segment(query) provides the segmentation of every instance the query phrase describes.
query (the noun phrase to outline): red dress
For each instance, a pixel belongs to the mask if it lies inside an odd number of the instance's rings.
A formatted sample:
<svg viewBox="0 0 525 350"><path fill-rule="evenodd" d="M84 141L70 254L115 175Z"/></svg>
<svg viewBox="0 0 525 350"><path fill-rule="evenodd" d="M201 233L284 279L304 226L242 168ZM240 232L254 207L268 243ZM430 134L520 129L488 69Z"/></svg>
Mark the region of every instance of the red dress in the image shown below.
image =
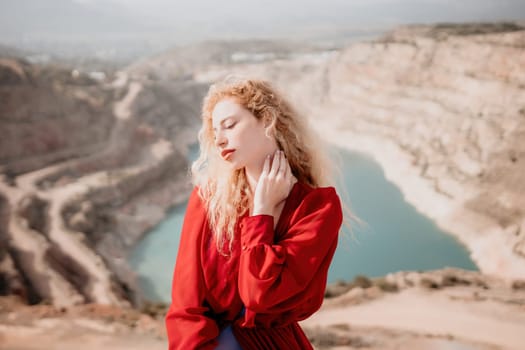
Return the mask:
<svg viewBox="0 0 525 350"><path fill-rule="evenodd" d="M274 216L261 214L253 216L246 214L238 220L232 254L227 258L218 252L207 218L203 203L197 193L197 186L192 191L186 211L172 285L172 302L166 316L166 324L170 350L214 349L221 329L231 323L233 333L244 350L269 349L313 349L297 322L308 317L320 308L323 300L329 266L336 248L342 217L341 202L333 186L314 188L296 181L286 201L274 232L273 225ZM244 305L245 313L240 316Z"/></svg>

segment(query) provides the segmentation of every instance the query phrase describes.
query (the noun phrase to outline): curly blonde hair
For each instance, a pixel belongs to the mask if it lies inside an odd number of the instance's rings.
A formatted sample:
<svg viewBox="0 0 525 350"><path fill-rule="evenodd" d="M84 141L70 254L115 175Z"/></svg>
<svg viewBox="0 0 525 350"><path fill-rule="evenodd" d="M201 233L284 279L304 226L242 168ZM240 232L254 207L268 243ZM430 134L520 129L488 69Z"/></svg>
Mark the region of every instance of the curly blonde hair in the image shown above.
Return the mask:
<svg viewBox="0 0 525 350"><path fill-rule="evenodd" d="M217 249L225 255L225 247L231 252L237 220L250 209L252 194L247 179L244 168L233 170L221 159L214 141L214 135L212 127L212 113L216 104L226 98L231 98L248 110L258 119L268 122L266 129L267 136L273 136L277 142L279 149L283 150L291 168L293 174L299 181L314 187L328 186L333 185L331 177L332 166L321 150L324 146L321 140L312 133L307 126L307 121L299 115L281 93L274 88L269 82L257 79L230 77L211 85L203 101L202 112L202 126L198 134L200 146L200 155L191 166L192 184L199 186L199 194L206 204L208 219L214 233Z"/></svg>

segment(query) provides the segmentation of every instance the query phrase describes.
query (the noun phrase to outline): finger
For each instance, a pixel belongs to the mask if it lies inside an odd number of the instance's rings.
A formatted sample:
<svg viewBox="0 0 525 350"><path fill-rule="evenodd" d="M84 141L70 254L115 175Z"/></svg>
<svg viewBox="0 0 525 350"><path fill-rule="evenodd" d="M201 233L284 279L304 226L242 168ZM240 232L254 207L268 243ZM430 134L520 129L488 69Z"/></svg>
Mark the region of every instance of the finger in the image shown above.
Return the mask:
<svg viewBox="0 0 525 350"><path fill-rule="evenodd" d="M267 174L269 174L268 173L270 169L270 155L267 155L264 162L262 173Z"/></svg>
<svg viewBox="0 0 525 350"><path fill-rule="evenodd" d="M291 171L291 168L287 158L286 157L283 151L284 166L285 164L284 171L284 177L287 178Z"/></svg>
<svg viewBox="0 0 525 350"><path fill-rule="evenodd" d="M269 174L270 176L274 176L276 175L280 165L280 159L278 151L277 150L274 154L271 169Z"/></svg>
<svg viewBox="0 0 525 350"><path fill-rule="evenodd" d="M280 151L280 165L279 172L283 177L286 171L287 164L285 156L283 151Z"/></svg>
<svg viewBox="0 0 525 350"><path fill-rule="evenodd" d="M294 173L293 173L291 165L288 161L287 163L287 169L286 178L289 183L293 184L295 179Z"/></svg>

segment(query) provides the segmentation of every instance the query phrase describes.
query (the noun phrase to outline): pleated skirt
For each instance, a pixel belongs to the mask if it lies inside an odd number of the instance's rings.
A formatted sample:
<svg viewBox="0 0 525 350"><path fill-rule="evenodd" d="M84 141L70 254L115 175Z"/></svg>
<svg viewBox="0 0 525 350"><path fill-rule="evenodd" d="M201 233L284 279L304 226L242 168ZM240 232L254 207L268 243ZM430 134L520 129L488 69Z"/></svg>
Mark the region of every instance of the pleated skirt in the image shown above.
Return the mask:
<svg viewBox="0 0 525 350"><path fill-rule="evenodd" d="M275 349L298 350L314 350L310 342L297 322L285 326L269 328L246 328L238 327L235 323L232 328L233 334L241 350L264 350Z"/></svg>

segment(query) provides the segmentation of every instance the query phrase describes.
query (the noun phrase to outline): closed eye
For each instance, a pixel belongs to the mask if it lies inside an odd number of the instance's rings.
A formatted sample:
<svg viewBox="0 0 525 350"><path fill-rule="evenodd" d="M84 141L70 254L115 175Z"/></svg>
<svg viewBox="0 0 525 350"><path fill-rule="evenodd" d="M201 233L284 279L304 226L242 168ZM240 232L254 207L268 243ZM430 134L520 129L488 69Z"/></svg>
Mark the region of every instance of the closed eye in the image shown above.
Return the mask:
<svg viewBox="0 0 525 350"><path fill-rule="evenodd" d="M238 123L234 123L230 124L224 127L224 129L231 129ZM213 140L216 140L215 131L213 134Z"/></svg>

